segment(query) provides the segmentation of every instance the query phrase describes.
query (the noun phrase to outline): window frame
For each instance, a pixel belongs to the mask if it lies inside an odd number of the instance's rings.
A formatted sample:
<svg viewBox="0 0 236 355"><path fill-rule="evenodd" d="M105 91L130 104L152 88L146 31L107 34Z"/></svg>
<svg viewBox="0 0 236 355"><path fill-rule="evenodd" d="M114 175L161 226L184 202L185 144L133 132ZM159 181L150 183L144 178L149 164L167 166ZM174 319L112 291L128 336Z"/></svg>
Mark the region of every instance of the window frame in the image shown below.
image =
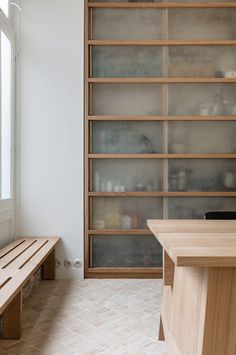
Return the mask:
<svg viewBox="0 0 236 355"><path fill-rule="evenodd" d="M15 155L15 118L16 114L15 103L15 88L16 84L15 82L16 78L15 71L15 59L16 37L15 32L10 22L11 15L10 10L10 4L9 7L9 17L6 16L4 12L0 9L0 31L2 31L10 41L12 50L11 65L11 164L10 189L11 193L11 197L2 200L0 193L0 224L2 220L13 219L15 214L15 195L16 175L16 171L15 167L16 163ZM0 51L1 49L1 38L0 40ZM0 94L1 92L1 83L0 85ZM0 165L1 163L1 155L0 157ZM0 131L1 129L1 123L0 125Z"/></svg>

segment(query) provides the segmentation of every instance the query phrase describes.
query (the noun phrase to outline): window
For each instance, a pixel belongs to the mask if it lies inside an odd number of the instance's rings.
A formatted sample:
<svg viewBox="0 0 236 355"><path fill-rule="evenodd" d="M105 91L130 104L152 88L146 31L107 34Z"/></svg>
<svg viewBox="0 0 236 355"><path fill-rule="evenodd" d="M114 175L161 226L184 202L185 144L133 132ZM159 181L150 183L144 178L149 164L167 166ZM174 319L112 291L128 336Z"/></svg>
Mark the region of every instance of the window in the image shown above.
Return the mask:
<svg viewBox="0 0 236 355"><path fill-rule="evenodd" d="M11 198L11 128L12 106L12 84L11 86L12 78L12 48L11 43L7 36L1 30L1 199Z"/></svg>
<svg viewBox="0 0 236 355"><path fill-rule="evenodd" d="M13 111L14 87L13 83L14 75L14 40L15 38L14 33L11 28L10 21L0 11L0 210L3 205L6 207L4 200L12 201L13 195L13 144L14 146L13 137L13 119L14 109ZM1 9L6 10L8 6L8 1L0 0Z"/></svg>
<svg viewBox="0 0 236 355"><path fill-rule="evenodd" d="M7 0L0 0L0 7L1 9L8 18L9 12L9 1Z"/></svg>

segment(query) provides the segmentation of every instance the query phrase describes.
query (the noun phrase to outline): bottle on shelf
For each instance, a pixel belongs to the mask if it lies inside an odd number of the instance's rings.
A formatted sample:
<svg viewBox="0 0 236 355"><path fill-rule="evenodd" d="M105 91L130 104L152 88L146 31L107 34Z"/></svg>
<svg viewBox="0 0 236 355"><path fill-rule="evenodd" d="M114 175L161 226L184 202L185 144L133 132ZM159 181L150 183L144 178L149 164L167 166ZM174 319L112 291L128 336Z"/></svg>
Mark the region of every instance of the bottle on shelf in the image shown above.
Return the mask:
<svg viewBox="0 0 236 355"><path fill-rule="evenodd" d="M181 170L178 172L177 189L179 191L185 191L187 187L187 175L185 170Z"/></svg>
<svg viewBox="0 0 236 355"><path fill-rule="evenodd" d="M123 223L123 229L131 229L132 227L132 221L131 217L127 214L126 213L123 217L122 221Z"/></svg>
<svg viewBox="0 0 236 355"><path fill-rule="evenodd" d="M224 188L229 189L233 189L234 187L234 174L232 170L227 170L224 174L223 178L223 182Z"/></svg>
<svg viewBox="0 0 236 355"><path fill-rule="evenodd" d="M94 187L95 191L98 192L100 191L100 174L99 172L95 172Z"/></svg>

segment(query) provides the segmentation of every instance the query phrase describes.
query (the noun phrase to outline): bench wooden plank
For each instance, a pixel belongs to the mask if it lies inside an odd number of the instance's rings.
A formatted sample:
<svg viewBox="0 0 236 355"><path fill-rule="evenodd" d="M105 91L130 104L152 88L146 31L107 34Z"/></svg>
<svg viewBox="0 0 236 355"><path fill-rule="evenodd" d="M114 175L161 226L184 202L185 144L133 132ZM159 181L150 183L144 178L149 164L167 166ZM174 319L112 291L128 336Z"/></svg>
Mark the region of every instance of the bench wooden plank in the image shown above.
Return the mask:
<svg viewBox="0 0 236 355"><path fill-rule="evenodd" d="M0 258L0 268L7 264L11 261L12 261L18 257L23 253L24 253L26 249L30 247L36 241L32 240L24 240L26 241L21 241L23 242L14 248L14 249L10 251L6 254Z"/></svg>
<svg viewBox="0 0 236 355"><path fill-rule="evenodd" d="M56 244L59 240L57 237L52 237L46 245L36 254L31 258L29 262L32 263L36 264L36 265L43 262L49 255L51 251L55 246Z"/></svg>
<svg viewBox="0 0 236 355"><path fill-rule="evenodd" d="M3 269L0 269L0 315L4 312L6 308L10 306L11 303L23 287L43 263L50 257L49 263L52 264L52 258L54 255L54 250L56 245L60 238L56 237L52 237L48 238L42 237L34 238L23 238L26 240L31 241L37 241L33 244L11 263ZM54 257L53 259L53 266L54 264ZM53 275L51 272L51 278ZM51 252L53 254L50 256Z"/></svg>
<svg viewBox="0 0 236 355"><path fill-rule="evenodd" d="M12 269L17 269L21 267L22 267L23 264L28 261L31 256L38 252L39 252L40 248L41 248L48 243L48 240L42 238L42 240L37 240L32 244L31 244L27 250L17 258L10 263L9 264L8 266L7 262L2 268L11 270Z"/></svg>
<svg viewBox="0 0 236 355"><path fill-rule="evenodd" d="M25 241L25 238L20 238L16 240L15 240L1 249L0 252L0 259L6 254L13 250L16 247Z"/></svg>

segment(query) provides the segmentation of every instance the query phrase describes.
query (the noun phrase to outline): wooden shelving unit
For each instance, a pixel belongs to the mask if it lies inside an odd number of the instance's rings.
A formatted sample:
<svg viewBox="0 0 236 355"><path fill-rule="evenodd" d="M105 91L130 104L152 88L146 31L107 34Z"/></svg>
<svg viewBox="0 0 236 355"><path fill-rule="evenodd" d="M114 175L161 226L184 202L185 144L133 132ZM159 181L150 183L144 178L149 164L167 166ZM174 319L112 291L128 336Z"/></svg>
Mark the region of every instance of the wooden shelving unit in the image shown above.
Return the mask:
<svg viewBox="0 0 236 355"><path fill-rule="evenodd" d="M236 55L236 33L230 27L229 16L236 20L236 2L91 2L85 1L85 146L85 277L160 277L162 274L160 246L153 244L152 236L144 223L135 224L131 219L140 214L142 218L199 218L208 209L222 209L236 208L236 194L234 177L235 173L236 146L234 142L236 134L236 107L232 103L236 98L236 77L225 77L224 72L236 72L234 49ZM211 16L211 10L224 12L219 29L205 34L194 24L196 32L200 31L201 35L197 38L196 33L181 36L181 30L178 38L171 38L171 29L181 15L181 11L196 11L196 16ZM137 17L149 9L161 16L161 28L155 31L160 34L155 39L153 33L145 38L144 33L139 39L131 28L117 37L123 20L116 14L121 10L124 18L126 10L130 14L135 11ZM139 132L151 137L154 148L152 152L140 152L132 146L132 132ZM132 176L143 174L158 180L158 186L149 186L143 191L139 191L130 183ZM175 189L174 176L182 170L188 177L183 190ZM120 179L124 176L127 171L127 181L122 185L110 186L115 178ZM154 60L145 64L145 53L149 47L154 51L148 54ZM101 179L102 174L109 175L108 188ZM144 87L143 96L136 100L132 93L135 88L137 98ZM204 100L214 108L201 107ZM105 135L109 136L109 145L104 143ZM155 58L155 48L161 50ZM153 64L153 76L148 67ZM151 97L156 89L156 101ZM106 14L104 22L98 19ZM112 26L101 30L99 26ZM118 144L115 131L119 133ZM217 55L211 54L212 49L216 51ZM195 88L199 88L194 99ZM145 105L145 101L150 99L149 105ZM96 184L96 173L100 188ZM200 64L194 63L195 56ZM219 58L219 64L215 62L215 58ZM181 101L182 107L175 104ZM126 228L127 223L131 223L130 227ZM224 100L219 103L221 95ZM225 34L222 38L222 27ZM216 96L218 103L214 102Z"/></svg>

